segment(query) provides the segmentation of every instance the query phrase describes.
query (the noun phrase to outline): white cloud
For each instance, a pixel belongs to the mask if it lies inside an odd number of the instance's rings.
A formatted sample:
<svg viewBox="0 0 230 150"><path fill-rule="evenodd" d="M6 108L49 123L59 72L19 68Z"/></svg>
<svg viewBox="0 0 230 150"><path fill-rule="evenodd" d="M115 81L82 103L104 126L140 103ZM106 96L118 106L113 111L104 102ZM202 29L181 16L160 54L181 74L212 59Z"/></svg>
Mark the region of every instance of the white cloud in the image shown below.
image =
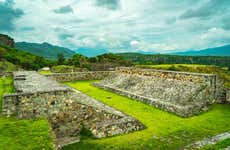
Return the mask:
<svg viewBox="0 0 230 150"><path fill-rule="evenodd" d="M188 1L177 0L173 1L169 0L137 0L133 1L129 0L120 0L119 9L108 9L104 7L99 7L95 4L96 0L67 0L63 1L49 0L39 0L33 1L19 0L15 1L15 7L22 9L24 11L24 15L16 21L16 32L8 33L18 41L45 42L44 41L75 49L82 46L89 47L98 47L111 50L112 51L134 51L138 50L147 51L165 52L169 50L202 49L200 48L210 47L222 44L226 44L230 43L230 33L221 28L222 25L220 19L216 16L209 15L209 19L203 20L195 18L187 19L178 19L185 12L192 9L201 8L206 4L207 0L197 1L199 0L186 0ZM70 6L74 13L57 14L52 11L65 6ZM223 17L230 12L226 8L221 17ZM26 31L20 30L24 28L30 28L35 30Z"/></svg>
<svg viewBox="0 0 230 150"><path fill-rule="evenodd" d="M130 42L130 46L133 47L138 47L139 43L139 41L134 40Z"/></svg>

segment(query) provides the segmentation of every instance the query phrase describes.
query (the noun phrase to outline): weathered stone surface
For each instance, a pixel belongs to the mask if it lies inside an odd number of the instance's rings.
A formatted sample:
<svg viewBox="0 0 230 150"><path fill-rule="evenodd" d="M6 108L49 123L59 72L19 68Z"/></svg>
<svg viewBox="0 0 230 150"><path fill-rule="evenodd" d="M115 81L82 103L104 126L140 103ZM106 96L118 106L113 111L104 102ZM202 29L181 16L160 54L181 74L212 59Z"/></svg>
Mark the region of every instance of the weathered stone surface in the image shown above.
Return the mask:
<svg viewBox="0 0 230 150"><path fill-rule="evenodd" d="M113 91L114 92L139 100L143 102L163 109L167 111L175 113L178 115L185 117L191 116L198 113L203 110L206 110L208 105L214 103L216 99L216 76L214 75L207 74L187 73L183 72L163 71L149 69L129 68L118 68L116 72L111 75L100 82L93 85Z"/></svg>
<svg viewBox="0 0 230 150"><path fill-rule="evenodd" d="M200 141L198 141L189 145L185 147L185 150L195 149L199 149L205 146L209 145L213 145L218 143L219 142L230 138L230 132L226 132L209 138L204 139Z"/></svg>
<svg viewBox="0 0 230 150"><path fill-rule="evenodd" d="M113 73L113 71L90 71L86 72L81 72L65 73L56 73L47 75L45 76L51 79L53 79L60 82L76 81L79 80L99 80L103 79Z"/></svg>
<svg viewBox="0 0 230 150"><path fill-rule="evenodd" d="M76 139L72 137L78 136L83 126L91 131L95 137L100 138L134 131L139 130L145 127L137 120L98 101L76 90L58 83L54 81L40 75L35 72L14 72L14 81L15 89L20 93L5 95L3 99L3 114L10 116L13 115L17 116L19 118L29 118L46 117L49 121L55 133L57 138L61 140L61 143L68 141L68 143L71 143L71 139ZM46 83L39 83L44 82Z"/></svg>
<svg viewBox="0 0 230 150"><path fill-rule="evenodd" d="M71 89L69 87L58 83L56 81L50 80L47 78L39 74L34 71L19 71L13 73L14 82L14 86L18 93L19 92L27 93L36 92L40 92L47 91L45 92L52 91L58 91L62 90L62 91Z"/></svg>
<svg viewBox="0 0 230 150"><path fill-rule="evenodd" d="M230 102L230 88L227 88L226 91L226 100L229 104Z"/></svg>

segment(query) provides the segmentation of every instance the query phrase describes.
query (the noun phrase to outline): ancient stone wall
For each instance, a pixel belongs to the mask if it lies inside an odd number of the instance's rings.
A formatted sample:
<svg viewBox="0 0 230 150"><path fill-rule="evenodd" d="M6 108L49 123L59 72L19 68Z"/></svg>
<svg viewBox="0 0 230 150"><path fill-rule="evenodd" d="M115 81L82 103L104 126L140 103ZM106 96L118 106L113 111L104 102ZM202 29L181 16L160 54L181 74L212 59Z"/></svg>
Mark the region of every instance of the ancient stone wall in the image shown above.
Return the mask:
<svg viewBox="0 0 230 150"><path fill-rule="evenodd" d="M226 100L229 104L230 102L230 88L227 88L226 91Z"/></svg>
<svg viewBox="0 0 230 150"><path fill-rule="evenodd" d="M25 72L14 72L14 87L18 93L4 95L3 100L3 114L9 116L16 116L19 118L38 118L43 117L48 118L59 142L63 139L70 138L67 141L71 143L74 139L80 132L83 127L88 129L92 132L95 137L100 138L134 131L139 130L145 127L137 120L100 102L76 90L64 85L58 83L34 72Z"/></svg>
<svg viewBox="0 0 230 150"><path fill-rule="evenodd" d="M95 83L94 85L102 88L107 89L112 91L138 100L143 102L176 114L185 117L191 116L200 112L201 111L206 110L208 105L216 102L217 94L218 90L217 83L217 76L210 74L204 74L181 72L169 71L155 70L151 69L129 68L117 68L116 72L98 83Z"/></svg>
<svg viewBox="0 0 230 150"><path fill-rule="evenodd" d="M78 98L83 96L78 93L71 92L65 91L54 91L52 92L26 93L22 93L6 95L4 97L3 110L3 114L10 116L14 115L20 118L27 118L46 117L50 122L54 131L55 131L57 138L63 138L67 136L73 136L78 135L83 125L90 130L91 130L95 137L100 138L128 132L138 130L144 127L140 122L117 111L113 109L108 107L104 107L103 104L94 101L90 102L90 97L87 103L82 101L88 97L84 96L84 99L81 100ZM101 105L99 107L96 105Z"/></svg>
<svg viewBox="0 0 230 150"><path fill-rule="evenodd" d="M79 80L99 80L103 79L113 73L113 71L91 71L87 72L82 72L66 73L56 73L47 75L45 76L51 79L53 79L60 82L76 81Z"/></svg>

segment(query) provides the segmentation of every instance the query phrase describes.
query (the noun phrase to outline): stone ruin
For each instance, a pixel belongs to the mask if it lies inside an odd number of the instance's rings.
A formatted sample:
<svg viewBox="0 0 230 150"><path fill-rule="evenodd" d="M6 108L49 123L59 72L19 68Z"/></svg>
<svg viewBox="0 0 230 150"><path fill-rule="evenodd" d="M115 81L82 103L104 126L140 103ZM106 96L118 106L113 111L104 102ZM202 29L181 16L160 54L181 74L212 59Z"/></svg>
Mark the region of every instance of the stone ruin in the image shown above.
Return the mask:
<svg viewBox="0 0 230 150"><path fill-rule="evenodd" d="M82 128L90 130L95 137L99 138L126 133L143 129L144 125L137 120L98 101L66 85L57 82L62 82L78 80L87 80L104 79L99 82L92 83L96 86L134 99L176 114L183 117L189 117L208 109L208 105L218 102L222 89L222 83L216 75L169 71L135 68L117 68L116 71L107 71L85 72L52 74L44 76L32 71L13 72L15 93L3 96L3 114L9 116L15 116L19 118L37 118L44 117L48 119L57 138L57 143L63 146L77 141ZM226 101L230 101L230 90L226 90L224 97Z"/></svg>
<svg viewBox="0 0 230 150"><path fill-rule="evenodd" d="M50 123L55 134L58 142L61 146L77 141L80 132L83 127L91 131L93 135L97 138L101 138L135 131L140 130L144 128L143 124L137 120L88 96L80 92L65 85L60 84L55 81L50 79L35 72L25 71L20 72L13 72L14 83L14 87L17 93L12 94L4 95L3 100L3 114L10 116L15 116L19 118L38 118L43 117L47 118Z"/></svg>
<svg viewBox="0 0 230 150"><path fill-rule="evenodd" d="M210 74L189 73L185 72L166 71L149 69L133 68L117 68L116 72L107 77L103 80L93 84L96 86L137 100L176 114L183 117L188 117L201 112L202 111L207 110L208 106L209 105L216 102L218 98L218 94L221 86L221 82L218 79L216 75Z"/></svg>

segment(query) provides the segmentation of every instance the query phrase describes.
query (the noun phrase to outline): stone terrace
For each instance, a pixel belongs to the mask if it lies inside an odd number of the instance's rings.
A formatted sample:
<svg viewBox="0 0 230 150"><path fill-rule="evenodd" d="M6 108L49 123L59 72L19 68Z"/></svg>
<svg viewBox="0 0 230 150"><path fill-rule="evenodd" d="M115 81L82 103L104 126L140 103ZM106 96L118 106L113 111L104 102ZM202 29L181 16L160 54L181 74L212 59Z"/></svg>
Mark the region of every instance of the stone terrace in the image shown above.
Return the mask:
<svg viewBox="0 0 230 150"><path fill-rule="evenodd" d="M34 71L20 71L18 72L14 72L13 74L14 82L14 86L17 92L28 93L42 92L45 91L47 92L52 91L58 91L63 90L61 91L69 90L69 87L68 87L64 85L60 84L53 80L51 80L41 75Z"/></svg>
<svg viewBox="0 0 230 150"><path fill-rule="evenodd" d="M129 68L118 68L116 72L98 83L95 83L94 85L135 99L154 106L176 114L184 117L188 117L198 113L203 110L206 110L208 105L214 103L216 99L217 85L217 79L215 75L209 74L204 74L181 72L169 71L155 70L151 69Z"/></svg>
<svg viewBox="0 0 230 150"><path fill-rule="evenodd" d="M139 121L96 100L82 93L67 86L60 84L53 80L47 78L34 72L29 72L14 72L14 85L18 93L4 95L3 100L3 114L10 116L13 115L19 118L27 118L46 117L51 124L52 128L55 133L58 140L58 144L65 145L73 142L78 139L77 137L83 127L87 128L92 132L95 137L99 138L121 134L143 129L145 127Z"/></svg>

